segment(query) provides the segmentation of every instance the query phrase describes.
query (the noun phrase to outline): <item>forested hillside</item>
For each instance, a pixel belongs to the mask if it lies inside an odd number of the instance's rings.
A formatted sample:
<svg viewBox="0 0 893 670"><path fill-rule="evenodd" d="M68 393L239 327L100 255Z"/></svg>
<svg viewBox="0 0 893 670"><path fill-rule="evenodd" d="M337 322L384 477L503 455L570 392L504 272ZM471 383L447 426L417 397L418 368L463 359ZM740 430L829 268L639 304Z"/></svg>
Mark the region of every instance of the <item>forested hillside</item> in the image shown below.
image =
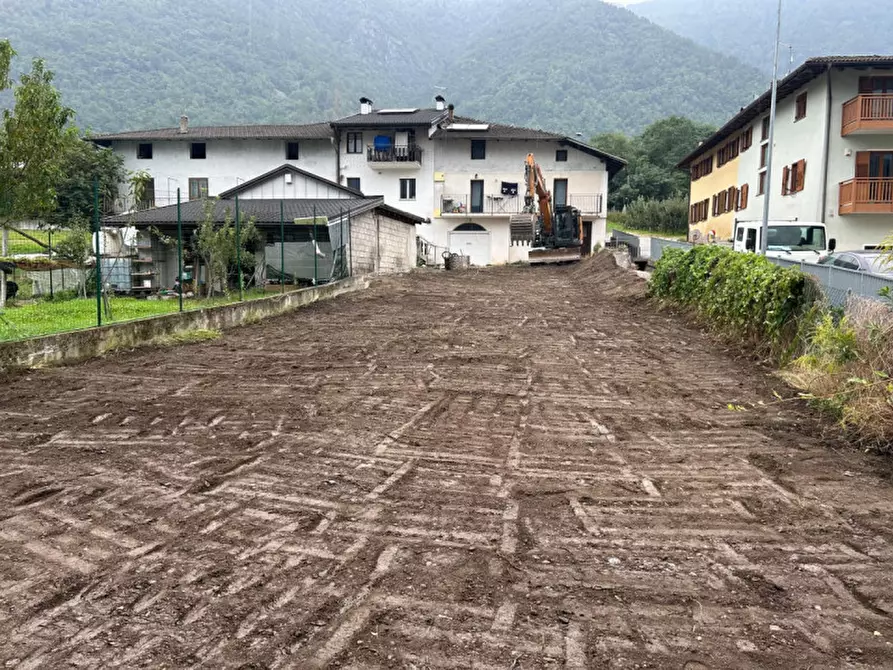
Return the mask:
<svg viewBox="0 0 893 670"><path fill-rule="evenodd" d="M27 59L40 54L55 72L66 103L77 111L79 124L101 131L173 125L182 112L195 124L315 121L354 112L359 96L368 95L380 105L427 105L441 91L464 113L590 135L603 130L639 131L654 119L677 114L708 122L721 122L764 87L759 73L729 58L719 57L618 7L585 0L325 0L0 0L0 37L8 37L20 54L15 70L27 70Z"/></svg>
<svg viewBox="0 0 893 670"><path fill-rule="evenodd" d="M893 54L893 16L889 4L875 0L785 0L783 5L781 73L790 69L790 45L793 49L794 65L799 65L808 57L820 55ZM710 48L735 57L766 72L771 72L774 40L776 32L777 0L650 0L639 4L630 5L630 9L660 25Z"/></svg>

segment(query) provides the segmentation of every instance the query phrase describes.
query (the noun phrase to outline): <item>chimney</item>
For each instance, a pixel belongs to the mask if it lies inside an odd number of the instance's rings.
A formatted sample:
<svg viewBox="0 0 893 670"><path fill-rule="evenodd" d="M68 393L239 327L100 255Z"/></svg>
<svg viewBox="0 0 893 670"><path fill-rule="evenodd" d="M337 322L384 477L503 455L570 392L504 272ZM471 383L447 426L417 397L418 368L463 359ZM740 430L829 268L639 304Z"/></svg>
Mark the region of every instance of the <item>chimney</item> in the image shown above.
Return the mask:
<svg viewBox="0 0 893 670"><path fill-rule="evenodd" d="M448 110L449 112L448 116L448 120L451 124L452 123L454 119L454 113L455 107L452 103L448 105Z"/></svg>
<svg viewBox="0 0 893 670"><path fill-rule="evenodd" d="M446 106L446 102L445 98L441 95L437 95L435 98L436 110L440 111L444 110Z"/></svg>
<svg viewBox="0 0 893 670"><path fill-rule="evenodd" d="M373 110L373 101L363 96L360 100L360 114L365 115L371 114Z"/></svg>
<svg viewBox="0 0 893 670"><path fill-rule="evenodd" d="M186 134L188 130L188 116L184 115L180 116L179 131L180 134Z"/></svg>

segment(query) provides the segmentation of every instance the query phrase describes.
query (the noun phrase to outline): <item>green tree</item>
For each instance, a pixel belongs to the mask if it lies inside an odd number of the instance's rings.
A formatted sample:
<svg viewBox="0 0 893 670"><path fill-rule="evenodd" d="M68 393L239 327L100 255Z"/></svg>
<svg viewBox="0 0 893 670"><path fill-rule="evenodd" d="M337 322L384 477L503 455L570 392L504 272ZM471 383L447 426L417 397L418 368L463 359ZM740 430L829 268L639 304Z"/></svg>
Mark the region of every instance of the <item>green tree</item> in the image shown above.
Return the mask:
<svg viewBox="0 0 893 670"><path fill-rule="evenodd" d="M213 297L215 285L219 283L221 292L228 293L228 278L231 270L236 269L237 243L233 216L230 210L226 209L223 223L215 223L217 200L209 199L204 202L204 217L196 231L194 241L196 254L205 265L207 278L207 298ZM238 246L242 256L247 256L249 245L258 237L253 217L247 221L242 221L240 227L240 237Z"/></svg>
<svg viewBox="0 0 893 670"><path fill-rule="evenodd" d="M609 186L609 209L620 210L639 200L656 200L687 199L690 181L687 172L675 168L679 161L715 131L715 127L678 116L674 116L652 123L640 135L631 137L618 133L606 133L592 137L591 144L626 159L629 164L613 177Z"/></svg>
<svg viewBox="0 0 893 670"><path fill-rule="evenodd" d="M60 93L53 87L53 73L47 69L42 59L33 59L30 73L22 74L18 82L11 81L10 70L15 52L7 39L0 42L0 91L12 88L15 102L12 110L3 110L0 126L0 227L16 218L37 217L45 216L56 208L56 185L60 176L65 144L76 131L69 125L74 113L62 105ZM5 305L6 289L5 273L0 273L0 308Z"/></svg>
<svg viewBox="0 0 893 670"><path fill-rule="evenodd" d="M92 143L76 137L70 137L65 145L59 178L56 183L57 201L57 208L45 218L50 225L65 226L78 217L92 219L94 203L93 185L94 179L98 181L101 202L112 202L118 195L119 185L125 181L127 176L123 164L123 158L109 149L101 148Z"/></svg>
<svg viewBox="0 0 893 670"><path fill-rule="evenodd" d="M92 224L90 219L81 215L76 215L67 220L67 232L54 247L56 257L69 261L77 266L78 274L78 284L77 291L79 296L85 298L87 294L88 263L93 253L92 242Z"/></svg>

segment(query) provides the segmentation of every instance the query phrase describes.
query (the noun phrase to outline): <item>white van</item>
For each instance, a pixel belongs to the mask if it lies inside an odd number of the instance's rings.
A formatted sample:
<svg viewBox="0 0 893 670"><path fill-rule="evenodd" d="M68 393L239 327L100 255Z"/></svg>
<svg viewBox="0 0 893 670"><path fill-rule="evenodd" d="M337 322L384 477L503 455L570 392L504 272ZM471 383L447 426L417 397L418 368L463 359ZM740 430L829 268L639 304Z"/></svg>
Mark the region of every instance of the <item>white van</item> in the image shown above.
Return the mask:
<svg viewBox="0 0 893 670"><path fill-rule="evenodd" d="M768 223L768 233L767 256L799 261L816 262L836 248L836 240L828 238L825 224L813 222L785 221L770 221ZM761 248L762 221L736 221L733 239L733 247L735 251L746 252L758 252Z"/></svg>

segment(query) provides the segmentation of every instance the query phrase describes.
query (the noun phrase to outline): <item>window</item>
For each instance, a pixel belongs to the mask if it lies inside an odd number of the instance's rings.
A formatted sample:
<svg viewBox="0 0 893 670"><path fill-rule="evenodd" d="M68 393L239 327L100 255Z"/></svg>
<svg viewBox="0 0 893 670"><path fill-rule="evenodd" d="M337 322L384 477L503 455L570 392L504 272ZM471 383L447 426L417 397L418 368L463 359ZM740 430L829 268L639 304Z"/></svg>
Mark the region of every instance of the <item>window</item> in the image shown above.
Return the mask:
<svg viewBox="0 0 893 670"><path fill-rule="evenodd" d="M190 143L190 159L206 159L206 143Z"/></svg>
<svg viewBox="0 0 893 670"><path fill-rule="evenodd" d="M743 241L744 237L744 228L740 227L737 230L736 237L736 241L740 242Z"/></svg>
<svg viewBox="0 0 893 670"><path fill-rule="evenodd" d="M758 195L762 195L765 194L766 171L764 171L759 173L758 191Z"/></svg>
<svg viewBox="0 0 893 670"><path fill-rule="evenodd" d="M752 228L748 228L746 232L747 232L747 237L745 245L745 249L748 251L756 251L757 243L757 233L756 229Z"/></svg>
<svg viewBox="0 0 893 670"><path fill-rule="evenodd" d="M471 140L471 160L484 160L486 156L486 140Z"/></svg>
<svg viewBox="0 0 893 670"><path fill-rule="evenodd" d="M761 141L767 141L769 137L770 121L769 117L765 117L762 121L762 128Z"/></svg>
<svg viewBox="0 0 893 670"><path fill-rule="evenodd" d="M747 207L749 195L749 184L743 184L738 191L738 200L736 204L736 211L740 211L746 209Z"/></svg>
<svg viewBox="0 0 893 670"><path fill-rule="evenodd" d="M805 92L796 97L795 121L798 121L806 117L807 111L807 92Z"/></svg>
<svg viewBox="0 0 893 670"><path fill-rule="evenodd" d="M782 195L788 195L803 191L805 184L805 178L806 164L805 160L802 160L784 168L783 172Z"/></svg>
<svg viewBox="0 0 893 670"><path fill-rule="evenodd" d="M708 219L710 200L706 199L692 205L690 209L690 223L699 223Z"/></svg>
<svg viewBox="0 0 893 670"><path fill-rule="evenodd" d="M142 194L142 198L138 205L138 209L147 209L155 206L155 182L154 178L150 178L145 183L145 188Z"/></svg>
<svg viewBox="0 0 893 670"><path fill-rule="evenodd" d="M400 200L416 200L416 179L412 178L410 179L400 179Z"/></svg>
<svg viewBox="0 0 893 670"><path fill-rule="evenodd" d="M286 160L299 160L299 142L286 142Z"/></svg>
<svg viewBox="0 0 893 670"><path fill-rule="evenodd" d="M739 155L740 142L740 138L735 138L735 139L727 143L720 148L717 154L717 167L720 167L734 159Z"/></svg>
<svg viewBox="0 0 893 670"><path fill-rule="evenodd" d="M841 254L832 261L833 266L851 270L860 270L860 265L855 256L848 254Z"/></svg>
<svg viewBox="0 0 893 670"><path fill-rule="evenodd" d="M361 191L361 181L359 177L347 177L347 187L353 189L357 191Z"/></svg>
<svg viewBox="0 0 893 670"><path fill-rule="evenodd" d="M713 157L712 155L691 166L691 177L692 181L695 181L706 175L710 174L713 170Z"/></svg>
<svg viewBox="0 0 893 670"><path fill-rule="evenodd" d="M761 146L760 165L761 169L767 167L768 151L768 144L766 144Z"/></svg>
<svg viewBox="0 0 893 670"><path fill-rule="evenodd" d="M198 200L207 197L208 193L208 178L189 178L188 182L189 188L189 200Z"/></svg>
<svg viewBox="0 0 893 670"><path fill-rule="evenodd" d="M361 154L363 151L363 132L347 132L347 147L346 152L349 154Z"/></svg>
<svg viewBox="0 0 893 670"><path fill-rule="evenodd" d="M749 127L743 134L741 138L741 152L745 151L751 147L753 143L753 127Z"/></svg>
<svg viewBox="0 0 893 670"><path fill-rule="evenodd" d="M568 179L555 179L553 183L553 202L556 207L566 206L568 202Z"/></svg>
<svg viewBox="0 0 893 670"><path fill-rule="evenodd" d="M861 151L856 153L856 163L855 178L886 179L893 178L893 152Z"/></svg>
<svg viewBox="0 0 893 670"><path fill-rule="evenodd" d="M137 159L153 159L153 143L139 143L137 150Z"/></svg>
<svg viewBox="0 0 893 670"><path fill-rule="evenodd" d="M860 94L889 94L893 93L893 76L882 76L878 77L860 77L859 84L859 90Z"/></svg>
<svg viewBox="0 0 893 670"><path fill-rule="evenodd" d="M567 162L568 158L568 151L565 149L557 149L556 152L556 162Z"/></svg>
<svg viewBox="0 0 893 670"><path fill-rule="evenodd" d="M484 213L484 180L471 180L470 185L470 213Z"/></svg>

